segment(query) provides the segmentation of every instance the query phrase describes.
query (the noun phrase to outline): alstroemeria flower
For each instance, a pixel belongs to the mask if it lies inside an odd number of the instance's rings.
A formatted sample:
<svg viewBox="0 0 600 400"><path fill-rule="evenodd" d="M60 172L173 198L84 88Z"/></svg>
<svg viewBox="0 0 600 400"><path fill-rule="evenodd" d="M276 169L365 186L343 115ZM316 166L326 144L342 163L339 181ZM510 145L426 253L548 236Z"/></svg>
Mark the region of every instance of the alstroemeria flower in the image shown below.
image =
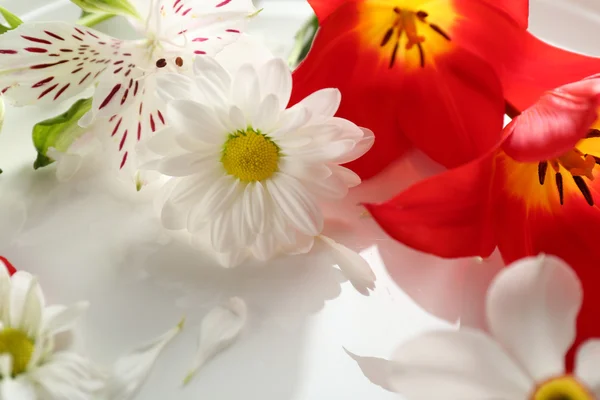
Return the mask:
<svg viewBox="0 0 600 400"><path fill-rule="evenodd" d="M580 282L568 265L555 257L542 256L519 261L499 273L487 292L486 313L490 334L471 329L450 330L426 333L404 343L395 352L387 372L377 377L390 389L403 395L406 400L427 400L441 398L451 400L481 399L524 400L595 400L600 398L600 375L597 370L600 359L600 340L590 340L578 349L576 368L572 374L565 369L564 357L575 339L575 320L583 298ZM354 357L362 368L365 358Z"/></svg>
<svg viewBox="0 0 600 400"><path fill-rule="evenodd" d="M251 0L216 0L200 1L178 0L136 1L138 14L144 18L136 22L144 38L139 40L120 40L88 28L60 22L44 22L26 23L0 37L0 87L5 97L17 105L54 103L79 94L89 86L97 84L91 111L79 121L83 127L95 122L100 132L112 137L118 155L117 166L122 170L127 164L134 175L137 171L134 149L139 140L148 136L165 124L164 104L156 95L156 75L165 72L181 72L189 70L195 55L214 54L237 38L248 18L255 10Z"/></svg>
<svg viewBox="0 0 600 400"><path fill-rule="evenodd" d="M362 156L373 144L373 133L346 120L332 117L340 102L339 92L333 88L318 91L291 108L287 107L292 87L291 73L284 60L273 58L256 65L244 64L232 75L211 57L198 57L194 63L195 79L173 74L161 77L159 81L161 92L169 101L166 114L173 126L157 134L148 144L160 157L154 164L154 169L172 178L170 192L162 210L162 221L167 228L177 230L184 229L196 236L209 227L211 247L218 252L233 257L227 264L236 264L250 253L260 260L266 260L281 252L295 253L309 251L324 227L324 218L318 202L324 199L339 199L344 197L350 188L359 184L360 180L355 174L339 165Z"/></svg>
<svg viewBox="0 0 600 400"><path fill-rule="evenodd" d="M0 397L5 400L42 399L46 400L81 399L93 399L96 391L104 387L103 377L96 370L91 362L75 353L57 346L55 342L55 335L71 330L76 321L87 308L87 303L81 303L68 307L56 305L47 307L41 289L36 279L27 272L19 271L9 277L9 267L0 260L0 298L2 306L0 312Z"/></svg>
<svg viewBox="0 0 600 400"><path fill-rule="evenodd" d="M343 99L337 115L373 130L377 140L371 152L349 166L364 178L374 175L414 145L436 161L447 167L455 167L477 158L493 147L501 130L505 100L522 109L528 106L546 90L594 74L600 67L600 60L571 53L555 48L539 40L526 31L528 16L528 0L333 0L309 0L321 23L310 53L294 73L295 88L292 98L292 104L314 91L326 87L339 87Z"/></svg>
<svg viewBox="0 0 600 400"><path fill-rule="evenodd" d="M380 205L367 205L369 211L386 232L396 239L416 249L446 258L477 256L488 257L497 246L506 262L541 253L557 255L569 263L576 271L584 285L586 295L579 322L579 340L600 332L596 306L600 303L600 292L596 289L600 281L600 249L594 228L600 221L598 177L600 173L600 123L597 119L600 78L595 76L588 79L559 88L545 95L533 106L514 119L505 129L505 139L489 154L461 167L453 169L418 183L388 202Z"/></svg>

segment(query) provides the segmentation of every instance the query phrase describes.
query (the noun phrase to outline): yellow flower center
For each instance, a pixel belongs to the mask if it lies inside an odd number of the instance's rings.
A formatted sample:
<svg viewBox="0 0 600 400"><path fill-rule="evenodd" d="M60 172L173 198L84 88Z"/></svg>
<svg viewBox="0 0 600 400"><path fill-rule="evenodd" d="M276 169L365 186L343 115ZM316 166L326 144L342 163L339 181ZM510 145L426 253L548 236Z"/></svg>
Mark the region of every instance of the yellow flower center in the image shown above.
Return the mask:
<svg viewBox="0 0 600 400"><path fill-rule="evenodd" d="M15 376L25 372L30 361L34 350L34 345L33 341L29 339L27 335L21 331L10 328L0 331L0 354L10 354L13 360L12 373Z"/></svg>
<svg viewBox="0 0 600 400"><path fill-rule="evenodd" d="M564 377L555 378L547 381L537 387L531 399L532 400L593 400L594 398L588 390L577 380L571 376L562 376Z"/></svg>
<svg viewBox="0 0 600 400"><path fill-rule="evenodd" d="M223 149L221 160L227 173L237 178L243 182L249 182L262 181L271 177L274 173L278 171L279 151L279 147L271 140L261 133L250 128L245 131L232 134L226 142Z"/></svg>

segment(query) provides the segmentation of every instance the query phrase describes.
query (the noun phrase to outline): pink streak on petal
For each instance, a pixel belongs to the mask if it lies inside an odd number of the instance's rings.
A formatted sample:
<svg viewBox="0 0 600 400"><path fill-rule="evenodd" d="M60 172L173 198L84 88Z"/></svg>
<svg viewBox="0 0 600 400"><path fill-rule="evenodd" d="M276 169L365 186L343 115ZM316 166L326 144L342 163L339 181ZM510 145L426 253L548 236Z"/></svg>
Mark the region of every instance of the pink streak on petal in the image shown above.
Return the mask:
<svg viewBox="0 0 600 400"><path fill-rule="evenodd" d="M596 76L566 85L545 94L531 107L526 110L505 127L505 133L508 137L503 146L503 150L512 158L521 162L535 162L555 158L574 148L578 141L585 137L592 125L598 117L598 109L600 105L600 77Z"/></svg>

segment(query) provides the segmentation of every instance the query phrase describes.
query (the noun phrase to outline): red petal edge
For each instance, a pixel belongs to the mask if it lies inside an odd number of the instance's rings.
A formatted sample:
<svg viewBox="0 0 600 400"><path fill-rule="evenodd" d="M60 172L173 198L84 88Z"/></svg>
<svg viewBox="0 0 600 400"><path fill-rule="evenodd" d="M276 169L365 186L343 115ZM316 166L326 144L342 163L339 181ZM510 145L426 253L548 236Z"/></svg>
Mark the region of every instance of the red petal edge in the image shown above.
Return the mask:
<svg viewBox="0 0 600 400"><path fill-rule="evenodd" d="M10 277L11 276L17 271L16 269L5 257L1 256L0 257L0 263L3 263L6 267Z"/></svg>

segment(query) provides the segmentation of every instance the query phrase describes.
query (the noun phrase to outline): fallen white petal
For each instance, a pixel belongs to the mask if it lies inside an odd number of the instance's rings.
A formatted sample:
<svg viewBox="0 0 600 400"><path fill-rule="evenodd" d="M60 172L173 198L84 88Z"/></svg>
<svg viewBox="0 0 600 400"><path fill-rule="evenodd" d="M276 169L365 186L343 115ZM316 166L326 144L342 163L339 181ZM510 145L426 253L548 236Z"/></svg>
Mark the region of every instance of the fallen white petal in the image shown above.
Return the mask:
<svg viewBox="0 0 600 400"><path fill-rule="evenodd" d="M179 334L183 327L184 321L183 319L176 327L154 340L136 349L131 353L117 360L113 368L111 376L108 381L103 398L110 400L128 400L133 398L139 391L141 387L148 377L156 361L166 346Z"/></svg>
<svg viewBox="0 0 600 400"><path fill-rule="evenodd" d="M357 253L326 236L319 236L322 241L331 247L333 251L333 256L336 263L345 276L360 293L364 295L369 295L369 290L374 290L376 277L368 262Z"/></svg>
<svg viewBox="0 0 600 400"><path fill-rule="evenodd" d="M221 352L233 344L239 335L246 323L247 317L247 307L245 302L241 298L233 297L224 304L216 307L209 312L204 318L201 325L199 343L195 361L190 371L184 380L183 384L188 384L204 364Z"/></svg>
<svg viewBox="0 0 600 400"><path fill-rule="evenodd" d="M344 348L344 351L356 362L367 379L368 379L374 384L379 386L388 391L394 392L389 382L389 379L392 374L395 364L393 361L374 357L361 357L351 352Z"/></svg>

